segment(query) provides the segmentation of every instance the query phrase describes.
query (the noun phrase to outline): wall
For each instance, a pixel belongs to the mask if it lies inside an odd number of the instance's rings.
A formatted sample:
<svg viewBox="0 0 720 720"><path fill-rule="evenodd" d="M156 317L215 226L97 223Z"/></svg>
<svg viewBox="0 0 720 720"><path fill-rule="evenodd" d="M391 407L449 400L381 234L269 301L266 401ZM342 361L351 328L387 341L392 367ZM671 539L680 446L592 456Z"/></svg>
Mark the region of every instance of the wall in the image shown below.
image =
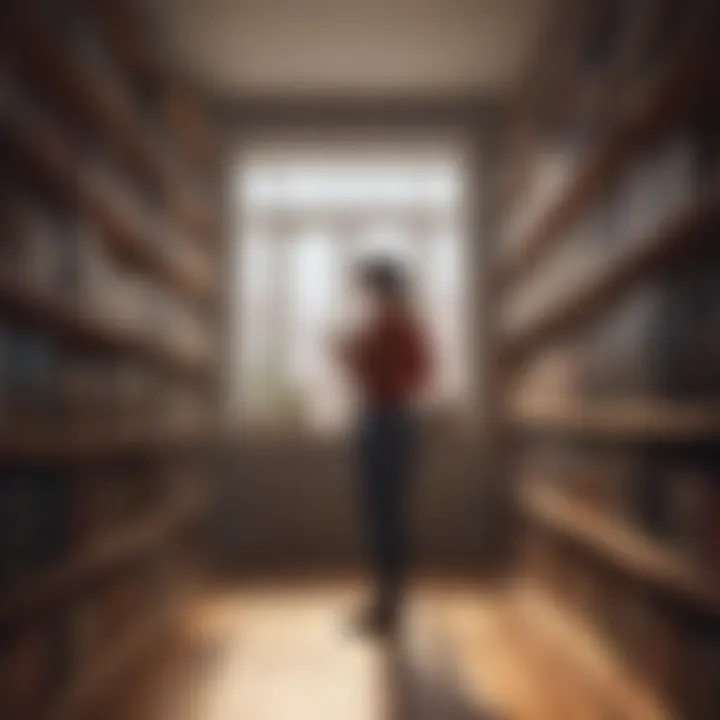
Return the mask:
<svg viewBox="0 0 720 720"><path fill-rule="evenodd" d="M351 442L326 443L266 437L253 443L246 438L235 443L224 452L224 467L214 486L211 528L211 546L220 564L240 567L294 563L321 564L358 563L363 557L362 521L358 504ZM426 432L420 476L411 498L413 545L423 562L476 562L493 527L494 516L492 505L487 503L479 447L472 437Z"/></svg>

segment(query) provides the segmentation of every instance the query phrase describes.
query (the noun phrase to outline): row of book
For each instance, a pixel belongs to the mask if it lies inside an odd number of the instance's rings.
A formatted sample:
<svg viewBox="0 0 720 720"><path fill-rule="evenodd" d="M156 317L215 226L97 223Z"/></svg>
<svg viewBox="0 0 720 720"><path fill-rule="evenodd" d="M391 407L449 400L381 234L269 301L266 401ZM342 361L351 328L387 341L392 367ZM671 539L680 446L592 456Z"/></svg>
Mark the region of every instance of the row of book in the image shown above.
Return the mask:
<svg viewBox="0 0 720 720"><path fill-rule="evenodd" d="M525 459L524 474L527 480L534 478L557 491L560 496L575 502L578 506L596 510L600 516L616 520L635 529L639 537L652 539L658 546L673 552L710 584L720 587L720 467L717 456L710 450L664 447L622 447L578 441L545 438L537 440Z"/></svg>
<svg viewBox="0 0 720 720"><path fill-rule="evenodd" d="M5 468L0 476L0 593L14 588L52 568L70 563L87 551L110 541L117 535L152 522L166 507L170 493L176 489L176 483L170 481L171 468L159 468L145 460L126 460L121 463L90 470L61 470L42 467L34 469Z"/></svg>
<svg viewBox="0 0 720 720"><path fill-rule="evenodd" d="M631 2L580 3L566 0L554 4L554 14L539 53L540 78L533 88L538 97L528 108L531 118L529 137L523 143L524 191L508 215L503 251L522 251L522 242L557 198L594 146L601 142L611 128L638 109L688 38L697 28L706 9L702 7L705 0L682 2L675 0L638 0Z"/></svg>
<svg viewBox="0 0 720 720"><path fill-rule="evenodd" d="M133 653L132 642L142 643L142 634L150 633L163 622L163 612L169 612L176 588L176 579L168 570L169 562L162 550L89 587L69 603L61 605L51 614L14 628L4 634L0 643L0 716L13 720L39 717L54 710L59 712L82 696L84 689L89 695L94 691L90 683L104 681L103 670L112 673L114 663L122 664L124 652Z"/></svg>
<svg viewBox="0 0 720 720"><path fill-rule="evenodd" d="M550 348L533 357L523 376L519 392L534 395L606 399L660 397L678 400L706 400L720 396L720 253L712 250L698 255L690 262L680 263L629 291L619 304L612 307L595 322L561 345Z"/></svg>
<svg viewBox="0 0 720 720"><path fill-rule="evenodd" d="M131 118L138 136L144 137L153 148L154 159L160 163L167 162L172 150L163 140L163 120L158 102L162 95L155 79L148 75L144 84L138 85L118 56L116 41L101 17L102 9L90 10L78 1L61 3L42 0L15 9L13 19L21 27L39 27L43 33L52 32L57 52L71 58L68 67L77 66L105 96L97 101L107 101L108 95L123 114ZM71 121L68 125L69 133L78 144L93 152L106 153L108 160L122 161L122 147L113 147L102 127L88 127L88 123L77 122L72 108L51 92L41 92L50 103L54 101L62 117ZM143 188L145 196L159 203L162 196L161 175L145 171L132 177ZM141 11L137 3L125 3L130 14ZM45 76L34 77L28 78L43 83ZM155 48L160 51L161 41L156 39ZM138 92L147 84L146 92Z"/></svg>
<svg viewBox="0 0 720 720"><path fill-rule="evenodd" d="M634 289L620 305L605 316L589 331L585 347L586 359L582 392L592 397L613 398L617 397L660 396L680 400L708 400L720 396L720 254L716 250L709 253L700 253L690 262L677 263L667 272Z"/></svg>
<svg viewBox="0 0 720 720"><path fill-rule="evenodd" d="M103 239L98 230L134 235L143 246L145 255L154 257L156 262L171 263L178 271L208 285L214 271L200 243L208 228L192 239L182 231L187 213L178 211L176 191L167 190L164 183L141 191L120 171L107 143L83 127L77 136L72 131L72 123L58 115L58 111L39 90L27 87L27 82L17 73L5 73L1 79L3 133L2 142L8 146L8 162L2 179L3 195L2 205L9 205L7 221L22 228L26 226L23 210L41 205L47 218L29 228L29 234L38 233L49 225L57 226L60 235L82 232L96 239ZM79 229L74 218L79 208L85 220L94 214L95 223L83 222ZM32 173L40 164L44 166L43 178ZM178 175L176 171L167 178L168 183ZM45 192L46 197L37 197L39 191Z"/></svg>
<svg viewBox="0 0 720 720"><path fill-rule="evenodd" d="M713 0L643 0L582 3L565 0L555 4L555 16L547 33L538 64L546 76L535 83L539 107L530 106L531 121L522 143L523 191L509 214L502 250L521 252L523 241L593 150L620 126L638 113L687 54L702 55L702 48L715 47L720 19ZM627 231L636 232L645 224L654 222L655 190L663 185L647 181L649 176L663 172L666 163L684 159L689 151L681 146L689 143L701 147L696 164L700 174L716 174L718 145L717 134L717 110L711 102L698 109L678 147L642 161L623 181L622 197L631 192L638 207L637 217L627 222ZM687 82L695 81L688 70Z"/></svg>
<svg viewBox="0 0 720 720"><path fill-rule="evenodd" d="M660 234L667 225L717 190L720 175L717 149L720 133L693 126L681 135L669 138L646 156L630 162L619 178L564 231L554 251L542 261L536 272L515 291L503 311L502 325L510 332L520 330L623 261L658 242Z"/></svg>
<svg viewBox="0 0 720 720"><path fill-rule="evenodd" d="M172 429L199 425L209 413L209 399L202 383L190 384L183 378L137 359L70 350L59 343L50 331L30 330L0 321L0 439L29 438L60 431L63 437L92 435L102 431L106 436L114 432Z"/></svg>
<svg viewBox="0 0 720 720"><path fill-rule="evenodd" d="M539 527L533 527L525 537L524 569L531 583L540 588L567 614L568 619L592 634L600 647L609 648L621 667L653 689L670 709L670 716L676 720L716 720L720 706L720 686L717 673L720 666L720 624L717 617L688 614L685 609L662 597L636 580L598 559L594 560L576 546Z"/></svg>
<svg viewBox="0 0 720 720"><path fill-rule="evenodd" d="M92 76L95 83L114 95L115 101L123 106L137 133L152 150L153 162L158 164L159 173L146 173L135 178L143 184L148 197L153 197L161 204L166 202L165 189L180 182L192 187L191 174L198 174L206 178L214 158L208 147L188 148L181 140L176 126L191 123L196 137L200 138L207 134L204 119L191 93L183 91L173 79L162 73L147 73L141 83L136 82L133 71L119 55L117 42L100 16L103 12L91 12L79 2L58 3L50 0L37 3L34 20L56 31L62 52L74 57L83 68L83 72ZM143 22L143 36L139 41L153 47L153 57L145 60L161 64L168 51L164 35L152 22L143 3L125 3L127 16ZM100 148L107 147L97 127L83 134L78 126L77 138L80 143L94 143Z"/></svg>
<svg viewBox="0 0 720 720"><path fill-rule="evenodd" d="M80 316L135 333L138 338L153 339L160 344L201 354L209 345L207 331L200 313L181 302L172 289L132 272L109 253L98 225L81 219L59 204L49 205L36 194L6 188L2 197L0 211L6 230L0 243L0 281L32 296L75 312ZM152 233L151 238L163 235Z"/></svg>

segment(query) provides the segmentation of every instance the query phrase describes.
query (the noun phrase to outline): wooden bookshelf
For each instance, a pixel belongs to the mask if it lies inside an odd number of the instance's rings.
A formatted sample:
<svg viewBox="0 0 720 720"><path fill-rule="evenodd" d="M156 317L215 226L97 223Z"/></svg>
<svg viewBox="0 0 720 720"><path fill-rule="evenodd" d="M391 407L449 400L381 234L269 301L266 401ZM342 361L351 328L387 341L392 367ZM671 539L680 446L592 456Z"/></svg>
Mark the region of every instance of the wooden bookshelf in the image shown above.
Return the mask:
<svg viewBox="0 0 720 720"><path fill-rule="evenodd" d="M624 294L644 279L669 266L674 261L686 256L690 251L715 242L715 235L711 232L720 223L720 191L714 190L701 200L694 202L665 221L651 239L645 239L631 243L632 250L627 251L605 269L596 270L588 281L542 311L524 327L505 336L502 351L506 358L521 358L557 337L589 321L623 298Z"/></svg>
<svg viewBox="0 0 720 720"><path fill-rule="evenodd" d="M578 618L573 617L571 612L554 602L547 593L531 584L517 589L515 601L521 625L525 628L530 642L539 642L544 649L549 648L553 658L572 679L590 687L608 716L622 720L673 720L661 699L639 678L634 675L600 637Z"/></svg>
<svg viewBox="0 0 720 720"><path fill-rule="evenodd" d="M524 510L536 520L616 564L640 578L663 588L674 595L696 606L704 611L720 612L720 588L713 587L703 576L702 572L693 568L688 560L679 553L645 536L621 518L613 517L566 497L559 491L544 484L530 483L521 489L521 503Z"/></svg>
<svg viewBox="0 0 720 720"><path fill-rule="evenodd" d="M215 316L219 313L220 217L209 188L220 170L216 157L200 171L183 153L165 107L174 74L172 57L153 34L151 11L140 4L98 0L51 3L31 1L8 9L2 29L4 70L0 79L0 143L6 155L4 210L16 234L3 256L10 260L0 273L0 342L3 346L0 389L11 388L11 400L29 412L22 425L7 421L0 437L0 465L9 483L7 516L22 518L22 530L9 529L2 536L3 548L18 549L11 565L1 564L4 593L0 600L0 626L11 634L7 663L25 658L27 649L62 662L65 678L51 677L50 668L33 669L8 700L21 714L41 697L60 696L46 720L78 718L101 706L173 622L174 610L158 611L158 590L179 610L183 583L173 544L188 541L190 523L201 512L198 482L206 472L204 449L217 441L218 364ZM76 539L77 513L94 512L96 501L106 508L105 518L125 519L79 546ZM120 484L135 477L153 493L157 482L168 489L161 503L130 514L131 499ZM108 393L73 412L72 391L92 393L95 384L107 383ZM55 502L50 482L73 484L56 488L73 503ZM49 412L56 408L67 412L68 424ZM83 497L86 478L93 482L92 497ZM149 577L144 568L150 563L162 578ZM32 397L17 396L27 387L38 389ZM52 564L38 571L38 555ZM214 128L207 117L207 141ZM199 118L205 104L197 95Z"/></svg>
<svg viewBox="0 0 720 720"><path fill-rule="evenodd" d="M578 169L567 185L567 189L546 211L530 232L528 237L518 243L518 250L509 256L498 270L498 283L507 289L530 271L562 241L564 229L577 219L604 187L644 148L654 143L687 116L701 89L708 79L709 60L697 52L696 48L690 48L679 62L673 63L639 102L636 110L625 121L620 123L579 165Z"/></svg>
<svg viewBox="0 0 720 720"><path fill-rule="evenodd" d="M188 495L175 498L167 502L166 506L131 524L113 530L87 550L65 560L55 567L25 581L0 600L0 627L16 626L21 622L37 615L80 589L101 574L110 572L140 556L151 551L167 539L169 535L188 521L198 509L198 500Z"/></svg>
<svg viewBox="0 0 720 720"><path fill-rule="evenodd" d="M539 55L528 84L539 88L535 109L522 105L515 122L526 144L513 154L508 146L506 176L513 178L512 197L504 198L508 216L521 206L546 149L588 147L554 200L524 235L508 239L495 268L492 303L507 310L498 340L503 402L499 403L506 461L499 466L523 469L518 484L507 478L517 498L518 526L528 531L519 548L519 583L530 586L522 605L528 628L545 650L562 655L569 677L594 689L600 715L625 720L690 717L713 703L714 660L696 648L699 635L715 644L720 626L720 588L708 564L631 520L625 508L572 496L571 483L555 482L542 467L547 451L561 463L576 460L589 470L587 494L602 493L603 472L616 468L638 506L665 509L710 544L715 528L717 459L711 450L720 437L720 411L711 372L704 375L705 393L694 400L669 397L594 397L579 378L641 378L643 368L633 365L668 347L668 385L682 385L693 368L674 361L672 342L687 342L679 352L684 362L705 353L703 368L713 366L714 296L720 204L716 91L711 69L715 66L718 10L712 2L612 4L605 25L594 17L571 30L567 23L577 4L562 0L547 36L555 38ZM662 480L654 483L641 471L649 462L663 464ZM694 679L672 691L668 677L680 668ZM575 610L595 596L606 603L600 613ZM637 633L643 615L651 619L652 626ZM543 78L559 79L555 89L542 86ZM616 577L618 584L605 594L605 583Z"/></svg>
<svg viewBox="0 0 720 720"><path fill-rule="evenodd" d="M641 441L648 440L676 441L680 442L715 441L720 440L720 404L705 402L684 402L655 399L584 400L579 399L535 398L517 402L509 409L509 419L518 426L531 430L546 430L574 435L585 435L617 440Z"/></svg>

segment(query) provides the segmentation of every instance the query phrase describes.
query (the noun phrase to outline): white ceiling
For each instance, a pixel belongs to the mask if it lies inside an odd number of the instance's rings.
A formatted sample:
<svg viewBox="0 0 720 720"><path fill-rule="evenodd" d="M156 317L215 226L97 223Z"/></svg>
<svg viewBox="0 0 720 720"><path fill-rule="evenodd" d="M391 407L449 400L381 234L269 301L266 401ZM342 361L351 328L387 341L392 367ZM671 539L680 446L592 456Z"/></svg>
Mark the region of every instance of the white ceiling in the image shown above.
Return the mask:
<svg viewBox="0 0 720 720"><path fill-rule="evenodd" d="M189 71L221 92L235 94L284 96L322 93L349 95L405 94L418 95L497 94L516 83L530 54L541 19L543 0L155 0L171 41Z"/></svg>

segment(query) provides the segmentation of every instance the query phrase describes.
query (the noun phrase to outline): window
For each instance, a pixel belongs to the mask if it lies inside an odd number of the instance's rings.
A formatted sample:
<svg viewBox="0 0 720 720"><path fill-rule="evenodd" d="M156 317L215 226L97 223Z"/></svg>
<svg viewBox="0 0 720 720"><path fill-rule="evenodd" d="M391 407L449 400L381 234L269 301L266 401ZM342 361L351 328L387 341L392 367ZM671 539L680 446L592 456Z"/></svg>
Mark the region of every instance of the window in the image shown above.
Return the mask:
<svg viewBox="0 0 720 720"><path fill-rule="evenodd" d="M434 341L439 371L431 402L448 407L459 407L468 397L466 286L461 210L464 185L461 167L454 156L404 159L370 158L280 157L258 153L245 159L237 172L236 201L240 220L236 240L236 341L233 365L237 376L232 401L238 417L252 426L290 425L320 432L331 432L346 426L355 406L352 389L329 353L329 336L357 321L360 311L349 272L362 257L380 254L394 256L408 269L420 312Z"/></svg>

